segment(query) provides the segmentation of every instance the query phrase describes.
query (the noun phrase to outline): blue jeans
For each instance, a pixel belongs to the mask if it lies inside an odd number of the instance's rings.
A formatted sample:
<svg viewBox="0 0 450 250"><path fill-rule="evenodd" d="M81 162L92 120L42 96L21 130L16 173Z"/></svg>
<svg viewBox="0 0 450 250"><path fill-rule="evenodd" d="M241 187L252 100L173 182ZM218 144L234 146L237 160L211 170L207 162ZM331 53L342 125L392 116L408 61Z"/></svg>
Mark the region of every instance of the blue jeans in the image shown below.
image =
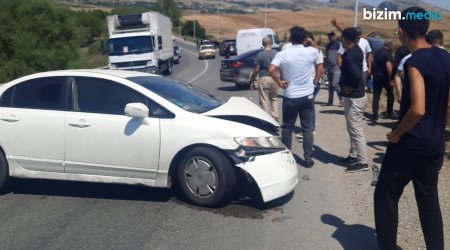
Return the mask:
<svg viewBox="0 0 450 250"><path fill-rule="evenodd" d="M364 84L366 84L369 91L373 91L373 83L371 79L370 80L368 71L364 71L363 74L363 80Z"/></svg>
<svg viewBox="0 0 450 250"><path fill-rule="evenodd" d="M313 124L314 104L314 100L313 95L303 97L299 98L283 98L282 113L283 111L282 139L283 143L290 149L292 148L292 135L297 117L300 116L301 127L303 132L303 144L304 156L305 160L311 160L312 158L314 141L313 143Z"/></svg>

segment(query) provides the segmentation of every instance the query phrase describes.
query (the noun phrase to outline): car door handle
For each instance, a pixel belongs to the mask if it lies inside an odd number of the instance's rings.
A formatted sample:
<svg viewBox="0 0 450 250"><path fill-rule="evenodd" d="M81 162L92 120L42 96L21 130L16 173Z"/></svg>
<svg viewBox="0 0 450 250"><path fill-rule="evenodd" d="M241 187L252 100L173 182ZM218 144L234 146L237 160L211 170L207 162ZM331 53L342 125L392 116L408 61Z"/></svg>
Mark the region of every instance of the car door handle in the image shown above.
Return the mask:
<svg viewBox="0 0 450 250"><path fill-rule="evenodd" d="M83 128L91 126L92 125L85 120L83 119L79 119L81 120L74 121L70 121L69 124L71 126L79 128Z"/></svg>
<svg viewBox="0 0 450 250"><path fill-rule="evenodd" d="M10 115L6 117L0 117L0 121L1 120L8 122L16 122L20 120L20 119L15 116L16 115Z"/></svg>

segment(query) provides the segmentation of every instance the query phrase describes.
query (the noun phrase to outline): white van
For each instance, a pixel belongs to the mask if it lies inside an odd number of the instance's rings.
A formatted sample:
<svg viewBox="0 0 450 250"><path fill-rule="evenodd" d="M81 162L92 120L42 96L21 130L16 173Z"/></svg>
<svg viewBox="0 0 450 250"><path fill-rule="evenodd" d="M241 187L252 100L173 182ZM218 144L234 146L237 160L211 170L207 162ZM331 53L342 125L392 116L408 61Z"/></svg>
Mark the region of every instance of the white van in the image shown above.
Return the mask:
<svg viewBox="0 0 450 250"><path fill-rule="evenodd" d="M279 42L276 38L275 33L272 29L268 28L259 28L255 29L251 29L239 30L237 33L236 43L237 53L239 55L249 51L262 48L262 40L264 37L268 37L272 39L273 48L280 47Z"/></svg>

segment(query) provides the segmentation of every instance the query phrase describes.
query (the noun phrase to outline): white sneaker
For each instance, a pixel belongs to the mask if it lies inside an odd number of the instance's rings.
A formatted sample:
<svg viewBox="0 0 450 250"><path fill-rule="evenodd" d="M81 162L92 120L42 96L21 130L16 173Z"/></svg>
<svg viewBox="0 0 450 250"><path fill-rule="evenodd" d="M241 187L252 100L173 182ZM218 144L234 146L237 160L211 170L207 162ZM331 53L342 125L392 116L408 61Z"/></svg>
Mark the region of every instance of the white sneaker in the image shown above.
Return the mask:
<svg viewBox="0 0 450 250"><path fill-rule="evenodd" d="M303 133L301 132L297 133L296 132L295 137L298 139L303 139Z"/></svg>

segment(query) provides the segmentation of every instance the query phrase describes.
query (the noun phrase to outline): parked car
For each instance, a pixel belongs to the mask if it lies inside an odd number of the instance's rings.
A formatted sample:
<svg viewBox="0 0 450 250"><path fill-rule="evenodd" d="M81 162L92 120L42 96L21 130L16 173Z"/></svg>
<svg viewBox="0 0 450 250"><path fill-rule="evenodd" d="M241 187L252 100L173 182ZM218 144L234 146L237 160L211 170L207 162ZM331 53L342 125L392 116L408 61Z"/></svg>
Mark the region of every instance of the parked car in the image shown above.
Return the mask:
<svg viewBox="0 0 450 250"><path fill-rule="evenodd" d="M226 39L228 40L224 40L219 46L219 52L220 56L225 56L225 49L228 43L229 45L230 43L232 50L230 50L230 55L236 55L237 53L236 44L236 40L234 39Z"/></svg>
<svg viewBox="0 0 450 250"><path fill-rule="evenodd" d="M174 64L179 64L179 61L181 57L181 48L179 48L176 44L174 47L173 45L174 53L174 58L173 60Z"/></svg>
<svg viewBox="0 0 450 250"><path fill-rule="evenodd" d="M249 87L251 76L253 72L255 65L255 60L256 56L262 49L256 49L258 50L253 50L243 54L241 54L233 58L228 59L221 61L220 77L221 81L227 82L231 82L235 83L236 87ZM280 47L275 50L280 51Z"/></svg>
<svg viewBox="0 0 450 250"><path fill-rule="evenodd" d="M235 187L238 173L243 173L254 180L260 191L264 203L290 193L298 182L296 163L292 154L282 143L276 133L279 124L269 115L246 98L233 97L224 103L194 86L182 84L164 77L136 71L98 70L70 70L39 73L17 79L0 87L0 189L5 188L11 177L128 184L170 188L173 182L192 203L204 206L215 206L227 203Z"/></svg>
<svg viewBox="0 0 450 250"><path fill-rule="evenodd" d="M201 45L199 49L199 54L198 58L201 59L210 58L215 59L215 53L216 53L215 49L213 45Z"/></svg>

